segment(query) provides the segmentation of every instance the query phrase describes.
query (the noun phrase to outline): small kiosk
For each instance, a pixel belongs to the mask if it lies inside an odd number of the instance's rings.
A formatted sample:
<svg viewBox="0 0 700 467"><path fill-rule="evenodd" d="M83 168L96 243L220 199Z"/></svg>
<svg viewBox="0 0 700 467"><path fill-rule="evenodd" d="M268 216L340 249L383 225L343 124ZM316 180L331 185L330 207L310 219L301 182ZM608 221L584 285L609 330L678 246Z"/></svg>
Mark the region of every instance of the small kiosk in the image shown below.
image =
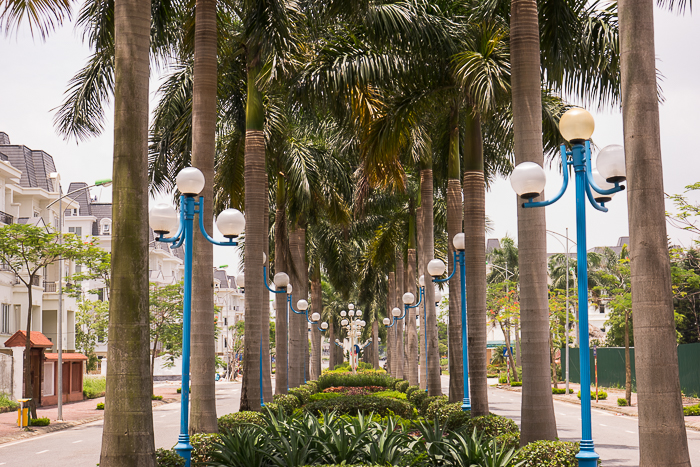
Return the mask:
<svg viewBox="0 0 700 467"><path fill-rule="evenodd" d="M42 399L42 385L44 378L44 354L46 349L53 347L54 344L43 334L37 331L31 331L30 336L30 362L32 385L33 393L28 397L35 401L37 406L44 405ZM11 336L5 343L5 347L19 347L24 348L26 345L26 331L20 330Z"/></svg>

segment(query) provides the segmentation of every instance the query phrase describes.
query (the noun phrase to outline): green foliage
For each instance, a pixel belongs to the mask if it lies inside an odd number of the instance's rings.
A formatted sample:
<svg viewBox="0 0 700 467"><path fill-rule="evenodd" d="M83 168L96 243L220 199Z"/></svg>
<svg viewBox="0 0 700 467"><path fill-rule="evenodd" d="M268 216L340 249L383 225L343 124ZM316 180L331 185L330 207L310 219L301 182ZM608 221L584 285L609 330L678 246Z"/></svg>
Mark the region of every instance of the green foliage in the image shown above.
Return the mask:
<svg viewBox="0 0 700 467"><path fill-rule="evenodd" d="M456 430L469 425L471 418L471 411L462 411L461 407L461 403L456 403L454 404L449 404L443 407L438 413L439 420L445 419L444 422L445 429L450 430Z"/></svg>
<svg viewBox="0 0 700 467"><path fill-rule="evenodd" d="M511 419L501 416L493 414L470 418L465 425L468 431L476 430L483 435L490 438L498 437L498 436L511 433L520 433L517 424Z"/></svg>
<svg viewBox="0 0 700 467"><path fill-rule="evenodd" d="M400 392L397 390L389 391L391 390L384 390L386 391L381 391L370 394L371 397L387 397L402 400L406 400L406 396L405 393Z"/></svg>
<svg viewBox="0 0 700 467"><path fill-rule="evenodd" d="M520 381L512 381L510 384L511 387L520 387L522 386L522 382Z"/></svg>
<svg viewBox="0 0 700 467"><path fill-rule="evenodd" d="M511 432L502 434L494 438L497 444L507 449L512 449L516 452L520 447L520 432Z"/></svg>
<svg viewBox="0 0 700 467"><path fill-rule="evenodd" d="M324 400L329 400L334 399L339 397L343 397L343 393L328 392L325 392L321 393L317 393L310 396L310 402L312 402Z"/></svg>
<svg viewBox="0 0 700 467"><path fill-rule="evenodd" d="M324 412L335 412L339 415L356 415L360 413L364 413L368 414L374 412L384 417L395 414L405 418L413 418L413 407L406 402L397 399L382 397L350 396L343 396L338 398L328 400L312 402L305 406L305 409L311 413L318 415Z"/></svg>
<svg viewBox="0 0 700 467"><path fill-rule="evenodd" d="M418 390L420 390L419 386L409 386L405 391L407 398L415 391Z"/></svg>
<svg viewBox="0 0 700 467"><path fill-rule="evenodd" d="M83 380L83 393L86 398L91 399L101 397L105 395L106 385L106 378L102 376L85 376Z"/></svg>
<svg viewBox="0 0 700 467"><path fill-rule="evenodd" d="M698 405L687 406L683 407L684 416L700 416L700 404L696 404Z"/></svg>
<svg viewBox="0 0 700 467"><path fill-rule="evenodd" d="M606 392L599 388L598 393L598 399L601 400L606 400L608 396ZM591 400L595 400L596 396L596 392L595 391L591 391ZM581 393L580 389L577 393L577 396L580 400L581 396Z"/></svg>
<svg viewBox="0 0 700 467"><path fill-rule="evenodd" d="M309 390L311 394L314 394L319 392L318 383L316 380L310 380L312 381L307 381L305 385L301 386Z"/></svg>
<svg viewBox="0 0 700 467"><path fill-rule="evenodd" d="M435 420L436 416L437 418L442 421L440 416L439 416L443 408L448 405L449 401L447 396L439 396L435 397L431 397L427 398L424 402L424 406L426 407L422 412L423 416L429 420Z"/></svg>
<svg viewBox="0 0 700 467"><path fill-rule="evenodd" d="M95 350L98 342L106 342L108 319L109 303L105 301L99 301L81 300L78 304L78 309L75 315L75 340L76 350L88 357L87 370L91 371L96 369L98 359Z"/></svg>
<svg viewBox="0 0 700 467"><path fill-rule="evenodd" d="M422 408L423 403L428 396L426 391L418 389L420 390L413 391L408 397L409 402L418 409Z"/></svg>
<svg viewBox="0 0 700 467"><path fill-rule="evenodd" d="M166 366L174 366L174 360L182 354L182 326L183 300L183 283L179 283L162 286L154 283L149 284L150 337L152 347L151 351L152 357L157 356L159 345L166 351Z"/></svg>
<svg viewBox="0 0 700 467"><path fill-rule="evenodd" d="M104 410L105 408L105 404L102 402L101 402L97 404L96 407L97 410Z"/></svg>
<svg viewBox="0 0 700 467"><path fill-rule="evenodd" d="M162 448L156 449L156 463L157 467L185 467L185 460L178 454L172 449L167 450Z"/></svg>
<svg viewBox="0 0 700 467"><path fill-rule="evenodd" d="M38 418L35 419L31 418L30 418L29 422L29 426L48 426L50 423L50 419L47 417L42 417Z"/></svg>
<svg viewBox="0 0 700 467"><path fill-rule="evenodd" d="M259 412L245 411L243 412L237 412L224 415L217 420L219 432L231 431L238 427L243 426L256 425L260 426L264 425L264 418Z"/></svg>
<svg viewBox="0 0 700 467"><path fill-rule="evenodd" d="M296 388L292 388L288 390L288 394L293 396L297 398L299 402L299 406L303 406L307 404L311 395L311 391L304 387L298 387Z"/></svg>
<svg viewBox="0 0 700 467"><path fill-rule="evenodd" d="M566 389L564 388L552 388L552 394L564 394L566 393ZM569 393L571 394L574 392L573 389L569 389Z"/></svg>
<svg viewBox="0 0 700 467"><path fill-rule="evenodd" d="M325 372L319 377L317 385L319 392L331 387L344 386L346 387L351 386L357 387L360 386L380 386L389 388L393 387L394 379L383 371L373 371L360 372L355 374L344 372Z"/></svg>
<svg viewBox="0 0 700 467"><path fill-rule="evenodd" d="M523 462L522 467L578 467L578 461L575 456L579 451L579 443L556 441L536 441L528 444L522 448L516 454L514 458L514 462Z"/></svg>
<svg viewBox="0 0 700 467"><path fill-rule="evenodd" d="M627 400L624 398L618 398L617 401L617 405L622 407L623 406L628 406Z"/></svg>
<svg viewBox="0 0 700 467"><path fill-rule="evenodd" d="M408 381L403 380L399 380L395 385L396 390L401 392L406 393L407 389L409 388L410 384Z"/></svg>
<svg viewBox="0 0 700 467"><path fill-rule="evenodd" d="M348 361L343 361L343 362L334 366L333 370L336 371L341 370L346 371L350 371L351 369L350 365Z"/></svg>
<svg viewBox="0 0 700 467"><path fill-rule="evenodd" d="M285 394L275 394L273 397L273 402L283 409L286 414L291 415L294 411L296 409L300 408L299 400L296 396Z"/></svg>
<svg viewBox="0 0 700 467"><path fill-rule="evenodd" d="M161 401L163 400L163 396L161 395L156 395L152 394L151 397L152 400L157 400Z"/></svg>
<svg viewBox="0 0 700 467"><path fill-rule="evenodd" d="M374 370L374 369L373 365L367 362L363 362L361 360L358 364L358 369L361 370Z"/></svg>
<svg viewBox="0 0 700 467"><path fill-rule="evenodd" d="M436 402L440 404L444 405L448 403L448 396L443 395L439 396L429 396L422 400L421 406L416 406L421 415L425 416L428 408L432 402Z"/></svg>
<svg viewBox="0 0 700 467"><path fill-rule="evenodd" d="M193 448L191 460L191 464L195 466L200 465L205 465L205 463L212 461L211 453L213 452L215 445L220 439L220 434L216 433L195 433L190 438L190 442Z"/></svg>
<svg viewBox="0 0 700 467"><path fill-rule="evenodd" d="M181 394L182 388L180 387L178 388L177 388L176 392L177 394Z"/></svg>
<svg viewBox="0 0 700 467"><path fill-rule="evenodd" d="M15 401L10 394L5 393L0 391L0 409L7 409L14 410L20 407L20 404Z"/></svg>

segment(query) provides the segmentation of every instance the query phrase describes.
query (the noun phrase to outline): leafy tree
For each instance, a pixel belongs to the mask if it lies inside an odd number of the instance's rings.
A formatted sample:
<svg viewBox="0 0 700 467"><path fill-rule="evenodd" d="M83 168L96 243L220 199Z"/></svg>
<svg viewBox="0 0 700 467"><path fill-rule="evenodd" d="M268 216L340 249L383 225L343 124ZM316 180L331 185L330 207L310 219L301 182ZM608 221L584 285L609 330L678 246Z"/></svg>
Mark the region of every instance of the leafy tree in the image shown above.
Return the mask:
<svg viewBox="0 0 700 467"><path fill-rule="evenodd" d="M149 305L150 317L151 359L151 380L153 381L155 359L159 352L159 347L167 354L166 365L173 365L175 359L182 354L182 330L183 308L183 283L179 283L162 286L154 283L150 283Z"/></svg>
<svg viewBox="0 0 700 467"><path fill-rule="evenodd" d="M48 226L38 226L27 224L12 224L0 228L0 261L16 274L16 278L27 288L28 297L26 331L26 340L24 356L24 397L32 399L29 404L32 416L36 418L36 402L33 396L33 389L30 360L33 292L33 284L39 279L42 269L61 258L79 261L87 248L75 235L69 234L62 237Z"/></svg>
<svg viewBox="0 0 700 467"><path fill-rule="evenodd" d="M491 322L499 325L504 335L512 374L513 381L518 381L516 366L511 350L511 327L520 321L520 310L519 295L516 283L511 281L506 281L498 283L492 283L488 285L487 302L487 310L489 318Z"/></svg>
<svg viewBox="0 0 700 467"><path fill-rule="evenodd" d="M99 301L81 300L78 304L78 310L76 313L75 336L75 341L76 349L88 357L87 370L91 371L96 369L97 357L95 350L97 343L106 341L107 333L109 305L108 301Z"/></svg>
<svg viewBox="0 0 700 467"><path fill-rule="evenodd" d="M105 286L102 289L104 294L103 299L109 302L109 296L111 269L111 254L103 249L95 245L95 239L86 245L85 250L82 256L81 263L84 266L80 272L77 272L70 277L72 281L79 282L87 280L101 280ZM69 291L71 295L80 296L82 292L81 288L76 288ZM87 292L96 296L100 293L100 289L92 289Z"/></svg>
<svg viewBox="0 0 700 467"><path fill-rule="evenodd" d="M0 4L0 29L4 29L8 34L14 29L18 28L20 24L26 21L31 29L32 36L36 29L43 39L58 26L62 25L64 19L70 20L71 16L71 0L8 0Z"/></svg>
<svg viewBox="0 0 700 467"><path fill-rule="evenodd" d="M672 248L670 252L671 256L671 269L672 287L674 302L674 309L677 316L676 321L677 336L679 343L687 343L700 341L700 314L698 310L698 298L700 298L700 252L696 249Z"/></svg>
<svg viewBox="0 0 700 467"><path fill-rule="evenodd" d="M550 290L549 298L550 320L550 350L552 373L552 381L557 388L557 370L555 354L557 350L571 343L573 339L571 335L570 329L575 322L575 317L571 311L571 303L575 302L576 296L569 295L569 329L566 328L566 315L567 311L566 302L566 291L559 289Z"/></svg>

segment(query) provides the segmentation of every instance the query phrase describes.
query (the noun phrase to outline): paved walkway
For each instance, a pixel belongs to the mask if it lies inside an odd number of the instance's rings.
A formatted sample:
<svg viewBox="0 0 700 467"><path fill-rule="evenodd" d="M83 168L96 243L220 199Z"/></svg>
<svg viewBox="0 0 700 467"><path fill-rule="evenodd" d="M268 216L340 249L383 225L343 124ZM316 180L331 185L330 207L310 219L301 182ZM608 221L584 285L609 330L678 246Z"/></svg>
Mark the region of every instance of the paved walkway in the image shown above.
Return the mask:
<svg viewBox="0 0 700 467"><path fill-rule="evenodd" d="M29 431L23 431L17 425L17 411L0 414L0 444L20 439L56 431L102 419L104 415L104 410L96 410L97 403L104 402L104 397L93 399L88 399L78 402L64 403L62 408L63 416L63 422L57 422L57 406L45 406L36 408L38 418L47 417L51 420L51 425L44 427L29 427ZM180 384L181 383L159 383L154 389L155 395L163 395L163 401L153 401L154 407L166 403L178 401L180 396L176 391Z"/></svg>

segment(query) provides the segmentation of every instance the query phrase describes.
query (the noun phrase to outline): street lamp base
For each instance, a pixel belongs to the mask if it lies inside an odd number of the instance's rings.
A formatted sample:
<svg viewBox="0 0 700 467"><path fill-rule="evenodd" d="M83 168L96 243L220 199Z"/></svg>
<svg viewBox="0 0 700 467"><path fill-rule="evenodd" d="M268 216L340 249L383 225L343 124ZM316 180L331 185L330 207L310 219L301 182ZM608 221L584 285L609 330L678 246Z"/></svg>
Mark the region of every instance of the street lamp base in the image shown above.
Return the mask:
<svg viewBox="0 0 700 467"><path fill-rule="evenodd" d="M193 447L190 443L188 434L180 434L178 438L178 444L174 448L178 455L180 455L185 461L185 467L190 467L191 463L191 454Z"/></svg>
<svg viewBox="0 0 700 467"><path fill-rule="evenodd" d="M471 409L470 399L466 398L464 398L463 401L461 408L462 408L462 411L470 411Z"/></svg>
<svg viewBox="0 0 700 467"><path fill-rule="evenodd" d="M587 440L589 441L582 440L580 444L581 446L579 453L576 456L579 462L579 467L597 467L599 456L594 450L593 440Z"/></svg>

